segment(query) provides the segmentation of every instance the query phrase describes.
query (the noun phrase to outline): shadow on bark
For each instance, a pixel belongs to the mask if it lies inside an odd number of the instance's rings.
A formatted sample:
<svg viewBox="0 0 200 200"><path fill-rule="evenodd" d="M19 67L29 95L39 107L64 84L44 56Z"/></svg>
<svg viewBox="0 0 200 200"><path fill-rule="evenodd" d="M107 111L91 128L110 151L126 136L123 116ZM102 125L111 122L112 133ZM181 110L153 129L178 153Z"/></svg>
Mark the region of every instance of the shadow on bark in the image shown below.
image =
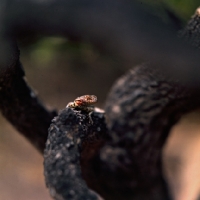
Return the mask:
<svg viewBox="0 0 200 200"><path fill-rule="evenodd" d="M42 153L45 147L44 156L44 167L46 183L49 188L51 196L57 200L66 199L108 199L167 200L171 198L165 181L162 174L162 166L161 157L162 149L171 128L180 118L184 114L199 107L199 96L198 92L200 76L199 59L199 51L176 37L176 29L172 26L167 26L144 9L137 2L133 1L128 5L120 1L61 1L42 2L32 1L2 1L0 10L1 20L0 38L2 42L0 49L2 55L0 61L0 108L4 116ZM58 116L56 112L47 110L27 84L24 78L24 72L19 60L19 51L14 41L16 37L22 36L31 32L33 34L60 35L83 41L90 42L99 49L119 58L121 62L131 66L133 62L133 54L140 60L144 61L149 60L151 64L144 64L136 67L128 72L114 84L106 101L105 114L97 109L92 113L93 124L91 124L87 113L67 108L61 111ZM181 34L188 42L195 41L198 47L198 34L199 15L198 11ZM49 135L46 131L50 125ZM57 14L54 19L53 14Z"/></svg>

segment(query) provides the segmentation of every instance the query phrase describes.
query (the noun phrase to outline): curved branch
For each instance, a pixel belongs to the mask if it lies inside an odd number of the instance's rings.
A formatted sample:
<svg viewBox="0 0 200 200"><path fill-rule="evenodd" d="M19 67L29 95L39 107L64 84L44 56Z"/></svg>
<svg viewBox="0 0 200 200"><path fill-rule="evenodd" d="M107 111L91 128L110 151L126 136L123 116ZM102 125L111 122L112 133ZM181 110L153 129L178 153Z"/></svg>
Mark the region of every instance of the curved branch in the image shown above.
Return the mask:
<svg viewBox="0 0 200 200"><path fill-rule="evenodd" d="M59 115L52 120L52 123L49 129L49 133L44 154L44 172L47 186L49 189L52 197L57 200L61 199L76 200L97 200L103 199L94 192L89 189L86 184L82 177L80 165L80 150L82 153L82 166L88 169L88 165L87 160L92 157L96 154L96 150L102 145L106 137L107 130L104 121L104 117L103 113L93 112L92 116L93 124L90 124L89 116L85 113L81 113L80 111L72 110L71 108L67 108L61 111ZM90 144L92 144L93 148L89 148Z"/></svg>
<svg viewBox="0 0 200 200"><path fill-rule="evenodd" d="M93 146L97 151L101 147L99 154L93 152L88 156L84 149L88 149L81 137L91 138L91 135L106 130L103 118L98 113L94 127L87 123L87 117L83 114L67 109L55 118L49 132L49 138L47 142L45 153L45 171L46 181L52 196L57 199L66 199L70 198L77 199L100 199L97 194L88 189L81 176L79 147L82 147L82 172L89 185L108 199L116 198L123 199L126 192L127 199L169 199L168 191L162 175L161 154L162 148L170 129L183 113L187 112L199 106L199 99L191 99L192 95L186 89L168 81L157 73L146 67L140 67L130 72L116 83L111 92L106 105L109 134L110 138L104 147L104 136ZM71 36L91 42L99 47L110 51L115 55L119 55L123 61L133 63L132 54L136 55L140 59L150 60L156 65L175 76L184 82L193 86L199 83L200 70L199 65L199 52L180 41L176 39L174 30L170 30L158 20L146 12L136 3L132 3L128 6L121 1L72 1L39 2L29 1L13 1L8 7L2 23L6 28L1 30L1 37L8 33L12 35L14 31L33 31L37 33ZM1 109L4 115L42 152L47 135L47 129L51 118L56 114L46 111L26 84L23 78L24 74L19 61L17 49L13 47L11 52L6 59L0 61L7 67L0 67L0 93ZM87 165L92 171L91 175L85 170ZM59 13L55 18L51 17L53 13ZM152 43L152 37L157 41ZM151 25L150 29L146 24Z"/></svg>
<svg viewBox="0 0 200 200"><path fill-rule="evenodd" d="M129 190L130 199L156 200L163 199L169 199L167 187L162 174L162 149L171 128L180 118L183 114L192 110L200 106L199 100L194 100L191 93L177 83L172 82L166 79L165 76L159 73L145 65L137 67L129 72L115 83L108 97L105 110L107 114L108 128L111 141L105 146L101 150L99 157L103 159L99 163L101 173L97 173L97 178L101 177L105 172L107 175L107 180L103 180L100 184L109 187L112 194L122 198L124 191ZM107 168L105 171L105 165Z"/></svg>
<svg viewBox="0 0 200 200"><path fill-rule="evenodd" d="M14 126L41 152L43 152L48 133L48 128L50 124L51 120L56 114L56 112L50 112L43 106L34 93L27 84L24 78L24 72L21 65L19 61L19 51L17 48L16 44L12 43L9 47L7 57L7 62L1 63L0 68L0 109L2 113L10 123Z"/></svg>
<svg viewBox="0 0 200 200"><path fill-rule="evenodd" d="M50 189L53 189L56 200L60 195L64 199L80 199L84 196L90 198L89 190L85 184L86 181L89 187L93 189L106 199L121 199L148 200L169 200L170 198L167 186L162 173L162 163L161 159L162 149L171 128L180 118L182 114L190 111L200 106L199 100L193 101L191 92L175 83L167 81L164 76L144 65L136 68L130 71L116 82L110 93L106 103L106 116L108 127L108 135L101 135L97 131L99 126L103 133L107 133L104 123L98 113L97 115L98 119L92 127L88 122L88 117L78 112L68 108L62 111L59 116L54 119L49 131L49 136L45 152L45 173L47 185ZM98 135L102 140L99 145L98 140L92 142L93 147L87 144L82 146L82 135L88 140L92 136ZM80 158L79 147L82 147L81 157L82 167L80 172L79 162ZM74 197L70 196L70 190L74 191ZM89 157L88 155L91 150L93 152ZM81 182L81 186L78 186L77 182ZM85 180L82 180L81 171Z"/></svg>
<svg viewBox="0 0 200 200"><path fill-rule="evenodd" d="M151 61L154 67L157 67L189 86L200 87L200 71L199 64L200 60L198 51L180 40L176 38L177 31L173 25L167 25L151 14L146 8L141 6L137 1L111 0L89 0L85 1L79 0L68 0L64 1L60 0L55 1L9 0L7 4L4 18L5 32L11 35L20 34L33 34L58 35L76 38L89 42L95 45L100 49L109 52L116 57L121 59L128 66L135 64L135 60L145 61Z"/></svg>
<svg viewBox="0 0 200 200"><path fill-rule="evenodd" d="M10 44L10 40L9 36L13 36L14 32L20 34L32 33L70 36L75 38L79 38L92 43L102 49L112 52L116 56L120 57L124 61L133 62L133 55L144 60L149 59L161 67L167 67L166 71L170 71L181 80L194 84L193 86L198 86L199 76L199 52L194 51L185 44L175 39L175 29L174 31L147 12L135 2L127 4L121 1L93 1L89 0L85 2L79 0L73 1L63 1L47 2L27 1L23 0L19 2L14 0L7 1L1 0L1 5L0 12L1 18L0 37L2 42L0 48L1 56L0 61L2 82L1 80L1 101L4 102L1 106L1 110L11 123L19 130L42 151L47 134L45 130L50 122L55 113L49 113L38 101L36 97L31 97L32 92L23 79L23 71L20 66L18 50ZM196 17L194 17L188 27L192 24L192 27L197 28L194 24L198 23L199 19L197 11ZM189 33L191 29L186 28L186 32L192 37L196 38L196 33L198 36L198 31ZM6 80L11 83L13 88L3 83L6 77L10 80ZM8 99L13 99L12 105L10 105ZM32 134L31 130L39 135L38 140L36 134ZM33 125L29 125L31 120L34 120ZM57 13L53 19L52 13ZM32 118L30 117L34 114L38 115ZM24 97L17 96L23 93ZM162 45L163 52L159 49ZM18 104L22 108L16 108ZM28 109L31 108L30 111L23 111ZM8 94L9 90L13 94ZM155 44L151 43L155 40ZM37 118L41 115L41 119Z"/></svg>

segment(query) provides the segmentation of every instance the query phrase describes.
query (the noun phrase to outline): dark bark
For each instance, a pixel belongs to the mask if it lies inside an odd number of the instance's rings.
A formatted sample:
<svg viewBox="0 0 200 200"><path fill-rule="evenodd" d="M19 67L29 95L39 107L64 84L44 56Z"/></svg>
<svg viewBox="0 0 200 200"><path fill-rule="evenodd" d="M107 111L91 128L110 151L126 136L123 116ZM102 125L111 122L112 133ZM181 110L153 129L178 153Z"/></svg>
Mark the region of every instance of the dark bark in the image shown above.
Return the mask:
<svg viewBox="0 0 200 200"><path fill-rule="evenodd" d="M90 194L85 193L86 186L81 177L83 176L89 187L98 192L104 199L110 199L161 200L170 200L169 192L162 173L162 149L171 128L180 118L184 114L200 106L200 101L194 100L191 92L177 83L168 81L164 76L144 65L136 68L130 71L116 82L111 90L107 100L105 109L108 129L108 134L104 136L106 128L101 129L103 133L99 140L93 141L93 147L88 147L88 145L83 145L81 150L77 147L82 144L82 137L89 138L93 135L99 135L96 130L100 127L105 126L99 115L97 115L98 122L91 126L88 124L88 120L85 115L82 115L69 109L62 111L60 115L54 120L49 130L49 134L45 154L45 173L47 185L50 189L53 187L57 195L61 196L65 199L83 199L83 196L90 198ZM82 150L82 175L79 164L79 154ZM91 151L96 152L87 158L88 149ZM74 191L75 196L69 196L70 188ZM84 183L83 189L78 186L77 182ZM71 164L78 172L76 173L70 169ZM73 141L73 145L69 145L71 141ZM59 199L56 195L55 199Z"/></svg>
<svg viewBox="0 0 200 200"><path fill-rule="evenodd" d="M158 67L163 71L178 79L189 86L200 87L200 83L199 52L181 40L177 39L176 35L177 31L174 25L170 24L165 24L159 19L149 12L149 10L136 1L126 0L128 1L120 0L86 0L88 1L76 0L39 1L23 0L20 1L14 0L7 1L1 0L4 11L2 26L4 26L3 32L7 35L19 35L23 36L29 34L58 35L82 40L91 43L101 50L108 52L129 66L135 64L135 60L142 61L152 61L154 67Z"/></svg>
<svg viewBox="0 0 200 200"><path fill-rule="evenodd" d="M189 43L196 47L200 48L200 8L198 8L193 16L192 16L187 25L184 29L180 31L180 36L183 38Z"/></svg>
<svg viewBox="0 0 200 200"><path fill-rule="evenodd" d="M107 166L107 177L107 181L104 180L100 185L107 185L114 195L115 192L117 197L123 199L124 192L129 188L130 199L156 200L163 199L170 199L167 188L162 172L162 149L171 128L180 118L183 114L196 108L200 105L199 101L193 100L192 94L185 88L176 83L170 81L163 75L144 65L133 69L115 83L108 97L105 110L107 114L108 128L111 139L110 143L101 149L100 158L104 157L103 164ZM104 174L98 173L97 176Z"/></svg>
<svg viewBox="0 0 200 200"><path fill-rule="evenodd" d="M139 66L117 81L112 89L106 102L107 130L102 113L94 112L94 125L89 124L87 115L70 109L65 109L54 119L50 128L44 156L44 162L46 182L52 196L56 199L101 199L98 195L89 189L86 184L107 199L164 200L170 199L165 181L162 175L161 153L170 129L179 119L183 114L199 107L199 95L175 82L165 78L165 76L145 66ZM10 45L10 38L29 33L36 34L68 36L88 42L119 57L124 63L133 64L133 54L140 60L152 60L151 66L159 68L162 73L171 72L172 77L180 78L180 83L187 83L187 86L199 87L200 83L199 52L182 41L177 39L175 29L171 26L165 25L152 15L147 12L135 2L113 1L94 1L90 0L86 1L55 1L41 2L20 0L22 1L9 0L2 3L4 9L0 9L1 20L0 37L4 43L0 47L1 52L0 85L0 108L5 117L42 152L47 136L47 129L55 113L47 111L24 81L24 73L19 61L19 53L15 45ZM194 17L185 30L189 32L190 23L198 31L198 26L192 24L199 23L199 17ZM192 31L188 33L191 38L199 34L199 32ZM91 139L94 142L88 143Z"/></svg>
<svg viewBox="0 0 200 200"><path fill-rule="evenodd" d="M52 123L49 129L49 134L44 155L44 165L46 182L47 186L50 190L51 196L58 200L63 199L83 200L87 199L90 200L94 200L101 199L97 194L89 189L86 184L84 180L82 179L80 163L80 151L82 151L82 167L88 170L88 165L87 161L93 157L97 152L95 150L102 146L106 139L106 135L107 131L104 120L104 114L102 113L94 112L92 116L93 124L91 124L88 115L71 109L72 108L67 108L61 111L59 115L52 120ZM90 149L90 143L93 146ZM90 172L88 176L91 176Z"/></svg>
<svg viewBox="0 0 200 200"><path fill-rule="evenodd" d="M16 44L11 44L9 49L9 53L7 62L4 66L0 66L0 109L2 113L10 123L26 137L34 146L36 148L42 153L44 149L47 137L48 131L47 131L50 124L51 120L56 114L56 112L50 112L43 106L29 86L27 84L24 78L24 72L20 63L19 58L19 51L17 48Z"/></svg>

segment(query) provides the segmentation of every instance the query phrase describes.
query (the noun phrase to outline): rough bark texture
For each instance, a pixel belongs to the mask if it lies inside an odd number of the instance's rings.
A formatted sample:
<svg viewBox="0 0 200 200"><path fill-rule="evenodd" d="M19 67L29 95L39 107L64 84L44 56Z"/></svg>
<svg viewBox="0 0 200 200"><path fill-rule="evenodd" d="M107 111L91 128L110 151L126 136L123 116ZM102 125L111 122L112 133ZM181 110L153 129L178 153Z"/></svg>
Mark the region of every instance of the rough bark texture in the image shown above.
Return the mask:
<svg viewBox="0 0 200 200"><path fill-rule="evenodd" d="M200 48L200 6L196 11L194 15L192 16L187 25L181 32L180 30L180 36L186 40L188 42L194 46Z"/></svg>
<svg viewBox="0 0 200 200"><path fill-rule="evenodd" d="M89 187L95 190L105 199L122 199L151 200L170 199L166 184L163 178L162 173L161 155L163 145L168 135L170 129L179 119L183 113L193 110L199 106L199 101L194 101L190 93L184 88L179 86L178 83L169 82L164 76L151 69L145 65L136 68L130 71L115 83L108 97L105 110L106 114L108 133L106 142L103 146L95 145L99 148L88 148L92 151L97 151L96 155L84 161L85 165L82 168L83 175ZM66 110L68 113L63 120L63 111L55 122L59 123L62 122L63 130L58 126L57 130L59 134L50 128L49 135L49 139L47 143L47 151L45 154L45 171L49 171L46 175L47 185L52 185L56 180L56 185L68 188L74 188L74 178L69 178L75 174L73 170L69 171L69 166L72 164L79 168L79 160L70 161L69 157L75 155L66 148L62 148L65 143L60 144L62 140L59 139L60 135L65 138L67 138L65 131L75 126L70 135L76 146L77 142L81 142L79 134L84 134L86 138L90 135L89 130L84 133L79 131L88 126L84 120L81 124L77 121L73 126L74 119L68 116L72 111ZM62 179L56 177L62 169L66 169L67 173L61 173ZM67 156L62 156L57 160L56 155L60 152L60 148L62 149L61 155L69 154ZM103 121L99 121L98 124L93 124L96 131ZM61 182L63 180L67 181L68 186ZM64 193L55 190L63 197ZM74 176L81 177L80 172ZM84 195L84 189L79 188L79 192L83 191ZM80 196L75 198L83 199L81 194ZM49 151L57 149L50 154ZM54 174L53 179L49 174ZM67 189L64 192L68 192L71 190ZM80 151L76 148L76 153ZM57 151L58 144L60 146ZM64 162L68 159L68 163ZM82 147L83 152L85 147ZM84 160L84 155L81 159ZM53 149L51 145L55 146Z"/></svg>
<svg viewBox="0 0 200 200"><path fill-rule="evenodd" d="M104 146L99 149L97 154L88 160L90 164L85 166L89 166L89 173L84 173L84 165L82 169L83 175L89 186L100 194L106 199L121 199L150 200L171 199L167 186L162 174L162 162L161 158L162 150L170 129L180 118L185 113L199 107L199 94L181 86L178 82L171 81L162 74L144 65L136 68L130 71L116 82L111 91L106 102L106 107L105 109L107 117L108 139ZM193 18L186 29L188 32L190 23L197 23L198 18ZM58 173L62 164L61 160L54 171ZM73 185L73 181L67 183ZM76 162L77 168L80 163ZM195 35L190 35L191 39ZM71 180L66 177L65 180ZM51 140L51 133L49 137Z"/></svg>
<svg viewBox="0 0 200 200"><path fill-rule="evenodd" d="M109 95L105 106L107 127L102 113L93 112L94 125L89 123L87 114L70 109L65 109L52 121L46 146L44 157L45 178L51 194L56 199L100 199L101 197L89 189L87 185L96 191L105 199L166 200L170 199L167 187L162 175L161 151L170 129L183 113L189 112L199 106L199 94L180 86L177 82L171 81L158 72L149 68L144 64L130 71L116 82ZM128 4L121 1L95 1L91 0L85 1L29 1L1 0L0 11L1 20L0 39L5 42L0 47L2 55L0 61L0 108L5 117L19 130L42 152L47 136L47 129L51 120L55 116L55 112L48 112L41 104L24 80L24 74L19 61L19 53L16 47L10 44L9 36L26 34L30 32L36 33L68 36L90 42L98 47L119 56L123 61L132 64L133 54L140 59L153 61L151 66L157 66L165 72L171 72L172 76L180 79L182 83L186 83L190 86L199 87L200 83L199 52L180 40L176 39L174 28L170 26L170 30L156 18L146 12L135 2ZM198 38L198 31L199 17L197 16L192 18L183 35L193 39Z"/></svg>
<svg viewBox="0 0 200 200"><path fill-rule="evenodd" d="M179 119L183 113L190 111L199 106L199 101L194 101L188 91L177 83L171 82L163 75L144 65L136 68L130 71L123 77L118 80L112 88L107 100L105 110L107 114L109 135L112 138L110 143L100 151L100 157L104 156L104 161L112 173L112 176L108 178L112 184L107 181L104 183L115 193L123 199L124 192L129 188L130 199L169 199L166 185L162 175L162 163L161 159L162 149L168 135L170 129ZM113 161L116 160L114 167L121 176L113 175Z"/></svg>
<svg viewBox="0 0 200 200"><path fill-rule="evenodd" d="M82 158L82 166L86 168L89 166L84 166L84 162L85 163L89 164L85 161L97 154L96 150L100 145L101 147L106 138L107 129L106 128L104 114L100 113L94 112L92 116L93 124L90 123L88 115L79 111L72 110L71 108L66 108L60 112L59 116L54 118L51 125L49 129L49 134L44 155L44 164L47 187L49 187L51 196L57 199L64 199L83 200L87 199L92 200L102 199L97 194L90 190L88 188L85 182L82 178L81 174L80 159L80 151L83 151ZM87 148L92 144L93 148Z"/></svg>

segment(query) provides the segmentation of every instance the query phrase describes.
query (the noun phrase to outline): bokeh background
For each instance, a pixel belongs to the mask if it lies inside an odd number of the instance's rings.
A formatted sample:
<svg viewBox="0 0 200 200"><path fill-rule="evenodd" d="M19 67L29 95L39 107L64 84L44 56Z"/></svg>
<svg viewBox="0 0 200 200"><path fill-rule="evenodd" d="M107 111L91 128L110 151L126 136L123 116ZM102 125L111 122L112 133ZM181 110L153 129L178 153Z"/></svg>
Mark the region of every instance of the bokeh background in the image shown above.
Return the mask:
<svg viewBox="0 0 200 200"><path fill-rule="evenodd" d="M27 81L36 92L44 103L50 109L55 109L59 110L65 107L68 102L81 95L86 94L94 94L98 96L98 106L103 107L107 95L114 81L128 69L126 66L122 66L114 59L100 53L89 44L68 41L66 38L50 37L41 37L29 38L28 36L23 38L19 41L19 45L21 53L21 61L25 69ZM51 199L45 186L43 172L43 158L19 132L17 132L0 114L0 200L49 200ZM185 116L173 129L170 137L163 153L163 158L165 165L166 178L169 179L171 190L176 200L196 200L200 190L200 117L200 110ZM146 3L152 6L152 10L155 10L159 16L164 17L164 8L166 4L185 24L199 4L199 0L145 0L141 3Z"/></svg>

